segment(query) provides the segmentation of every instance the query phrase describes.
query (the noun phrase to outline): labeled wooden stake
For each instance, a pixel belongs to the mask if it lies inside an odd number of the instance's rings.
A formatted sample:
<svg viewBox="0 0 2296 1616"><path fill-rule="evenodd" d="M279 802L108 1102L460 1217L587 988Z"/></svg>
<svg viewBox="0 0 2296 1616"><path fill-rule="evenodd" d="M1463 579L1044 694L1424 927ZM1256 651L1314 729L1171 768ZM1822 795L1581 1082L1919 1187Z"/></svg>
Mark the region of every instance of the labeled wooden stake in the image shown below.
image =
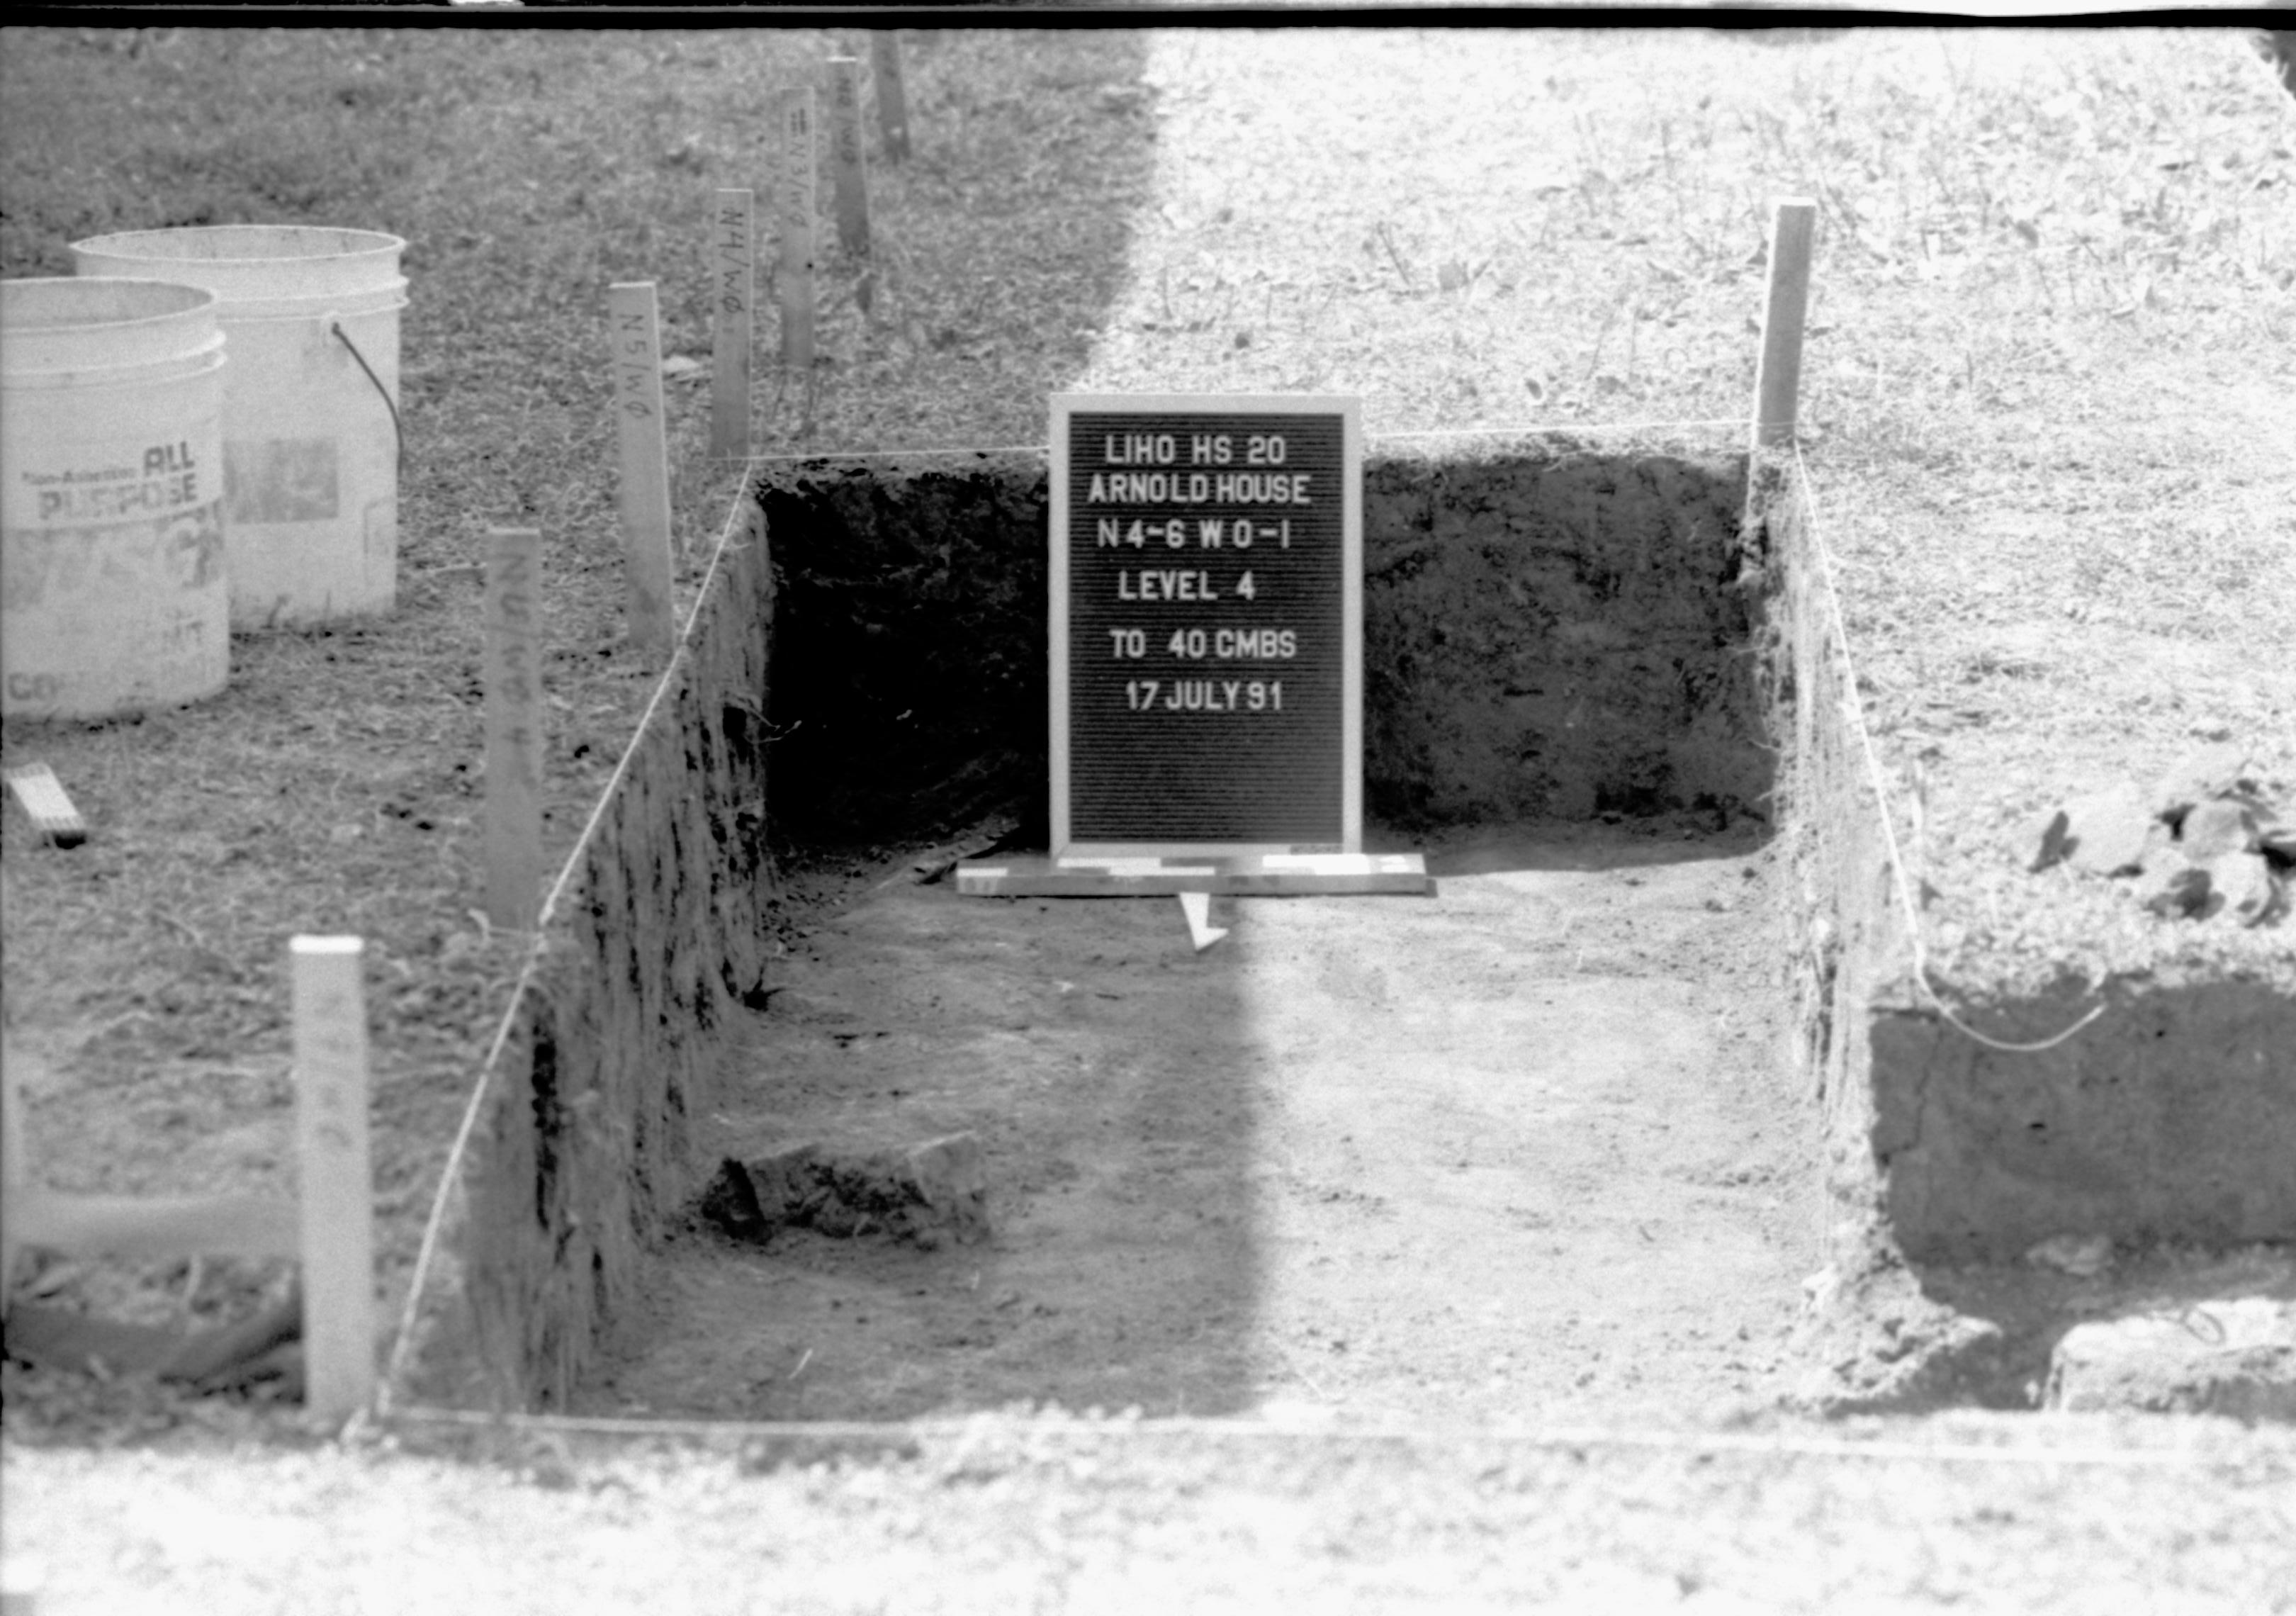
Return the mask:
<svg viewBox="0 0 2296 1616"><path fill-rule="evenodd" d="M907 116L898 31L878 31L872 36L872 62L882 144L887 160L896 163L906 160L911 153Z"/></svg>
<svg viewBox="0 0 2296 1616"><path fill-rule="evenodd" d="M782 163L779 200L781 245L778 281L783 323L782 360L786 368L809 376L814 359L816 186L814 93L809 86L785 91L781 110Z"/></svg>
<svg viewBox="0 0 2296 1616"><path fill-rule="evenodd" d="M544 870L540 802L543 760L540 610L540 532L534 529L492 529L486 571L484 676L486 711L486 853L488 920L494 927L525 932L535 928Z"/></svg>
<svg viewBox="0 0 2296 1616"><path fill-rule="evenodd" d="M855 259L866 259L871 248L859 89L859 62L855 57L837 56L829 59L831 120L832 174L840 247Z"/></svg>
<svg viewBox="0 0 2296 1616"><path fill-rule="evenodd" d="M291 939L293 1057L296 1070L307 1408L328 1421L345 1419L371 1402L375 1379L373 1184L369 1144L367 1039L361 975L364 946L360 938L298 936Z"/></svg>
<svg viewBox="0 0 2296 1616"><path fill-rule="evenodd" d="M751 364L754 319L754 193L749 189L726 188L717 191L712 220L711 252L714 325L711 455L746 459L750 451Z"/></svg>
<svg viewBox="0 0 2296 1616"><path fill-rule="evenodd" d="M1767 297L1758 373L1754 446L1757 449L1789 445L1794 440L1816 202L1804 199L1782 199L1775 202L1770 247Z"/></svg>
<svg viewBox="0 0 2296 1616"><path fill-rule="evenodd" d="M674 610L671 585L671 520L656 288L653 283L616 283L609 287L609 320L613 343L619 467L619 502L627 577L627 632L631 644L658 664L667 664L674 641Z"/></svg>

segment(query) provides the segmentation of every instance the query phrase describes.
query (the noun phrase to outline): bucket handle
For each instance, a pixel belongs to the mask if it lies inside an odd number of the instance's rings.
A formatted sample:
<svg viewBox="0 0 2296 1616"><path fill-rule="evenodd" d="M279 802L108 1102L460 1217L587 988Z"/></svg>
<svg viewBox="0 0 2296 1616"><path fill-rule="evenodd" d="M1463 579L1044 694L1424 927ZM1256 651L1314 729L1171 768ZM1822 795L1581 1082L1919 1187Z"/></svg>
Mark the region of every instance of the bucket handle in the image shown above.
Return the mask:
<svg viewBox="0 0 2296 1616"><path fill-rule="evenodd" d="M397 448L397 468L403 474L404 451L403 428L398 408L389 393L336 316L328 316L330 332L342 343L381 398L392 421Z"/></svg>

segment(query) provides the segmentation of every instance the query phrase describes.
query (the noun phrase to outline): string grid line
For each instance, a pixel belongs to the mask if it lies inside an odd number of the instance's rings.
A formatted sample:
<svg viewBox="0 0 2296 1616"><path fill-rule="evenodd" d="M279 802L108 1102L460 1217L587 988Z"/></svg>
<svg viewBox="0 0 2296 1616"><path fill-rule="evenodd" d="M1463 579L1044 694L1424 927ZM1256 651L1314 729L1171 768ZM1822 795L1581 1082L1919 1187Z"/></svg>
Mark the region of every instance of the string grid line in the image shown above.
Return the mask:
<svg viewBox="0 0 2296 1616"><path fill-rule="evenodd" d="M1897 834L1893 800L1885 785L1876 748L1866 718L1830 554L1819 515L1815 487L1797 439L1792 444L1794 463L1808 512L1810 543L1826 599L1831 636L1845 675L1845 705L1859 743L1888 849L1892 888L1904 912L1913 958L1913 977L1918 993L1946 1023L1981 1046L2008 1053L2040 1053L2057 1046L2096 1021L2108 1006L2103 998L2075 1023L2045 1039L2024 1043L1998 1040L1968 1025L1936 992L1930 980L1930 967L1916 903L1907 877L1907 865Z"/></svg>
<svg viewBox="0 0 2296 1616"><path fill-rule="evenodd" d="M1322 1426L1248 1416L1046 1419L1010 1426L988 1415L904 1421L731 1421L507 1414L408 1406L375 1423L472 1429L531 1437L598 1437L630 1440L676 1439L726 1443L782 1441L911 1447L984 1437L1019 1442L1118 1440L1132 1445L1156 1439L1293 1440L1331 1448L1390 1444L1480 1442L1544 1448L1614 1448L1666 1453L1990 1464L2035 1464L2135 1469L2160 1466L2218 1468L2259 1463L2253 1456L2159 1447L1992 1446L1969 1441L1915 1442L1894 1440L1582 1425L1470 1426L1435 1423Z"/></svg>
<svg viewBox="0 0 2296 1616"><path fill-rule="evenodd" d="M594 801L587 819L539 908L527 956L491 1040L452 1144L420 1245L386 1372L377 1389L377 1411L388 1414L393 1389L408 1366L429 1276L453 1201L459 1190L462 1169L498 1068L539 966L548 922L576 878L577 871L663 703L691 660L693 638L718 577L746 522L747 494L736 497L689 609L672 654L610 779Z"/></svg>
<svg viewBox="0 0 2296 1616"><path fill-rule="evenodd" d="M1365 443L1374 445L1390 441L1476 437L1524 437L1639 431L1693 428L1747 428L1750 417L1735 416L1721 418L1611 422L1568 422L1503 426L1421 430L1365 433ZM751 455L745 464L792 463L819 460L865 461L916 456L947 456L1050 454L1049 443L974 447L934 447Z"/></svg>

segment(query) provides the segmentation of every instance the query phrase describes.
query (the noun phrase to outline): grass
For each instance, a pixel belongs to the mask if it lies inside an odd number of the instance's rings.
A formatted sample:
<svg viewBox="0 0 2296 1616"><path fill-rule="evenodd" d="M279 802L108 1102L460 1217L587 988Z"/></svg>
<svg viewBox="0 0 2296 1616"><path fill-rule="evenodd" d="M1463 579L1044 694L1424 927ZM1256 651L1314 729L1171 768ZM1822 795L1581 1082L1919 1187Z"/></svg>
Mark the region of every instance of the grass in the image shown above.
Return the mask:
<svg viewBox="0 0 2296 1616"><path fill-rule="evenodd" d="M1772 199L1806 194L1821 207L1803 424L1870 698L1893 769L1927 757L1943 954L1972 970L2070 946L2096 971L2143 951L2109 927L2036 940L2029 920L2060 901L2007 868L2021 817L2098 769L2155 770L2196 734L2238 733L2284 759L2296 673L2296 438L2285 405L2296 392L2296 109L2233 31L1895 32L1863 29L1781 45L1699 32L914 30L906 39L915 160L871 174L883 300L865 318L851 264L829 256L814 373L766 377L753 426L763 454L1036 444L1056 388L1359 391L1375 447L1411 434L1723 421L1673 437L1742 442ZM817 30L598 31L328 29L6 30L0 41L0 272L62 274L67 242L108 230L217 222L312 222L386 229L406 237L400 610L388 620L236 639L231 690L201 707L102 726L7 726L0 752L53 762L97 832L71 856L33 848L12 816L1 855L10 1046L45 1066L32 1090L45 1173L59 1186L154 1191L277 1180L288 1120L284 939L297 931L355 931L370 939L385 1281L400 1284L447 1137L516 959L478 920L479 616L469 570L488 525L518 521L546 534L550 847L570 843L646 697L648 672L621 644L603 292L611 281L659 281L668 355L709 354L701 258L711 188L773 183L769 93L817 64L833 41ZM234 1311L272 1276L63 1265L42 1282L123 1316ZM674 387L671 443L680 541L698 559L735 486L705 458L706 398Z"/></svg>
<svg viewBox="0 0 2296 1616"><path fill-rule="evenodd" d="M624 32L312 29L8 30L0 116L0 269L12 276L70 273L69 242L111 230L238 222L308 222L382 229L406 238L399 609L390 619L235 638L232 686L214 702L113 724L7 726L6 760L49 760L95 832L70 856L37 849L13 821L3 851L10 1056L29 1091L43 1173L55 1187L138 1192L282 1184L291 1152L284 941L296 931L352 932L368 939L383 1276L402 1284L452 1125L521 956L482 921L479 592L471 570L491 524L537 525L545 534L546 846L562 856L609 775L652 685L647 667L623 644L603 291L612 281L658 280L667 356L709 354L703 251L713 187L773 185L771 92L809 77L837 41L818 31ZM766 451L837 434L879 444L1028 440L1042 394L1065 382L1113 284L1123 225L1144 182L1136 40L965 33L913 37L906 56L915 160L873 176L882 295L867 322L851 297L857 267L829 253L815 374L791 378L764 364L753 431ZM66 1263L40 1283L129 1318L233 1312L276 1274ZM738 480L707 460L707 393L672 386L670 442L682 589L690 591ZM762 350L771 356L773 280L761 274ZM1054 194L1079 201L1081 221L1042 204Z"/></svg>
<svg viewBox="0 0 2296 1616"><path fill-rule="evenodd" d="M1174 119L1128 308L1095 357L1095 386L1313 387L1363 393L1374 447L1417 432L1623 422L1734 422L1671 432L1743 441L1773 201L1803 195L1819 205L1800 422L1901 826L1921 777L1940 888L1933 956L1951 977L2017 987L2149 967L2169 941L2202 967L2284 972L2285 947L2274 933L2197 928L2168 939L2103 884L2027 877L2028 834L2057 800L2125 773L2146 785L2190 746L2239 736L2295 795L2296 433L2284 401L2296 394L2296 107L2235 30L1847 30L1792 44L1676 32L1327 31L1287 46L1248 95L1233 90L1252 36L1177 35L1155 62Z"/></svg>

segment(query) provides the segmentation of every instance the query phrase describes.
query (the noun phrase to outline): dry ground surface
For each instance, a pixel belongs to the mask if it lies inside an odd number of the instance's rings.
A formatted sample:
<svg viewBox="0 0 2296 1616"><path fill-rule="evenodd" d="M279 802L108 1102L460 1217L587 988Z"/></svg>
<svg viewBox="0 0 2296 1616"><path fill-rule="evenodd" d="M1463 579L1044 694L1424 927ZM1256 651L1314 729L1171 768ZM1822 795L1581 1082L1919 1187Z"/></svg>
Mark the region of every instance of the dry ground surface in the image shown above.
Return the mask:
<svg viewBox="0 0 2296 1616"><path fill-rule="evenodd" d="M2295 436L2296 111L2233 32L1849 33L1779 45L1698 34L1326 29L911 36L916 161L877 175L890 290L880 320L832 299L816 375L759 400L768 452L1037 443L1054 388L1311 388L1364 393L1371 434L1742 416L1768 201L1820 201L1805 439L1893 769L1929 756L1930 824L1993 868L2013 825L2092 766L2144 767L2217 732L2286 751L2296 697ZM554 846L570 841L644 698L645 674L619 644L599 315L608 281L660 277L673 352L707 353L697 262L709 186L770 184L760 94L829 43L816 34L170 33L9 32L0 59L0 267L56 274L62 242L106 229L260 218L390 228L410 238L402 611L387 622L239 640L225 699L139 723L6 733L6 759L53 762L98 828L74 856L34 848L12 810L1 857L11 1059L29 1062L44 1170L60 1186L149 1191L283 1183L287 1102L283 941L293 931L357 930L371 939L385 1287L400 1287L448 1129L516 957L475 923L476 614L467 571L487 522L530 515L553 546ZM5 1546L47 1560L50 1610L698 1609L1447 1607L2288 1609L2296 1578L2296 1453L2284 1432L2208 1421L1933 1421L1812 1432L1757 1415L1752 1431L1551 1435L1427 1424L1420 1436L1218 1434L1007 1415L827 1463L760 1439L600 1448L497 1433L444 1453L301 1439L291 1413L7 1366ZM36 1287L124 1317L210 1318L242 1308L276 1274L57 1265ZM1987 879L1945 893L1940 951L2018 961L2021 890ZM732 485L701 462L698 398L673 434L685 531L711 531ZM1488 1359L1466 1402L1406 1401L1408 1416L1496 1407ZM1306 1309L1272 1337L1307 1349Z"/></svg>
<svg viewBox="0 0 2296 1616"><path fill-rule="evenodd" d="M703 1219L664 1252L655 1304L575 1407L582 1413L775 1419L902 1418L1037 1401L1172 1415L1296 1414L1345 1423L1714 1417L1772 1403L1785 1388L1802 1278L1818 1266L1816 1156L1781 1070L1767 854L1751 833L1725 840L1672 826L1456 833L1429 852L1437 896L1222 900L1212 918L1229 936L1197 954L1175 901L980 900L897 876L817 931L782 972L771 1009L733 1035L718 1144L739 1159L803 1142L873 1151L970 1131L988 1164L992 1239L938 1248L797 1229L739 1243Z"/></svg>

